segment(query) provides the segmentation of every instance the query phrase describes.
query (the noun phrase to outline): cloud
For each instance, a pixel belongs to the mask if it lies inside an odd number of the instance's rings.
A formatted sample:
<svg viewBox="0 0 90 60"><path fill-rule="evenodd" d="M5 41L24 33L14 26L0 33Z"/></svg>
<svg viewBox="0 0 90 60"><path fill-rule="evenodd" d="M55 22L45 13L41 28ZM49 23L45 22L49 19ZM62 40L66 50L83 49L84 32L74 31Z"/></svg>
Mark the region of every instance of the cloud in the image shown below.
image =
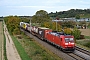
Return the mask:
<svg viewBox="0 0 90 60"><path fill-rule="evenodd" d="M51 4L59 3L61 0L55 0L57 1L53 0L48 0L44 3Z"/></svg>
<svg viewBox="0 0 90 60"><path fill-rule="evenodd" d="M0 6L7 6L11 5L11 6L15 5L13 6L18 5L22 5L28 3L26 2L30 3L29 2L28 0L0 0Z"/></svg>
<svg viewBox="0 0 90 60"><path fill-rule="evenodd" d="M57 8L54 6L5 6L8 8Z"/></svg>
<svg viewBox="0 0 90 60"><path fill-rule="evenodd" d="M90 1L85 0L87 1L81 0L79 1L80 3L85 5L86 4L90 4L89 1L90 3Z"/></svg>
<svg viewBox="0 0 90 60"><path fill-rule="evenodd" d="M89 0L0 0L0 9L1 9L0 13L5 14L3 15L8 14L13 14L11 15L15 14L20 15L25 15L23 14L27 15L32 14L30 15L35 14L36 11L41 10L47 10L45 11L49 12L64 11L72 9L80 8L78 9L82 8L80 9L90 8Z"/></svg>

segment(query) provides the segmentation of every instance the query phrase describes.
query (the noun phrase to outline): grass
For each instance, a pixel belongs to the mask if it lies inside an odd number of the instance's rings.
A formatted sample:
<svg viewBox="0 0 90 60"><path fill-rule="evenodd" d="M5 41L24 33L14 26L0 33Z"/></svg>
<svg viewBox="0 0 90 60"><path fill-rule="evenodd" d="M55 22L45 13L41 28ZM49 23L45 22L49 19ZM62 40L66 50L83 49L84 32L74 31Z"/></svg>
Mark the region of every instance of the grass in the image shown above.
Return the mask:
<svg viewBox="0 0 90 60"><path fill-rule="evenodd" d="M78 46L82 48L86 49L90 51L90 48L89 48L85 46L80 44L75 44Z"/></svg>
<svg viewBox="0 0 90 60"><path fill-rule="evenodd" d="M90 14L83 14L85 15L81 15L80 18L90 18Z"/></svg>
<svg viewBox="0 0 90 60"><path fill-rule="evenodd" d="M4 56L4 60L9 60L7 59L6 48L6 38L4 34L4 28L3 29L3 34L4 38L3 36L4 40L3 43L4 41L3 46L4 53L3 54ZM5 23L2 23L2 27L4 27L4 24Z"/></svg>
<svg viewBox="0 0 90 60"><path fill-rule="evenodd" d="M88 44L86 43L90 42L90 40L86 39L82 39L84 40L77 40L77 43L83 45Z"/></svg>
<svg viewBox="0 0 90 60"><path fill-rule="evenodd" d="M81 40L77 40L77 44L75 45L77 45L88 50L90 50L90 39L85 39Z"/></svg>
<svg viewBox="0 0 90 60"><path fill-rule="evenodd" d="M31 38L27 37L29 36L23 35L22 36L23 38L22 39L18 39L21 44L27 53L29 57L31 57L32 60L63 60L60 58L56 55L51 52L43 46Z"/></svg>
<svg viewBox="0 0 90 60"><path fill-rule="evenodd" d="M85 36L85 39L90 39L90 36Z"/></svg>
<svg viewBox="0 0 90 60"><path fill-rule="evenodd" d="M87 27L90 29L90 26Z"/></svg>
<svg viewBox="0 0 90 60"><path fill-rule="evenodd" d="M6 39L4 34L4 59L7 60L9 59L7 59L6 50Z"/></svg>
<svg viewBox="0 0 90 60"><path fill-rule="evenodd" d="M15 37L11 35L13 41L15 45L18 52L19 53L22 60L31 60L31 58L29 58L29 57L22 46Z"/></svg>

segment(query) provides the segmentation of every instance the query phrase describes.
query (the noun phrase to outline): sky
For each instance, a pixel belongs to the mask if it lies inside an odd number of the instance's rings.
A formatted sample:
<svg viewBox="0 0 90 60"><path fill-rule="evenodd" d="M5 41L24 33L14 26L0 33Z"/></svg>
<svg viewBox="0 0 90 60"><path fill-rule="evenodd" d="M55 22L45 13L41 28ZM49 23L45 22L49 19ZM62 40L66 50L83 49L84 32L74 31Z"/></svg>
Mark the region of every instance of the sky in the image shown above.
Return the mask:
<svg viewBox="0 0 90 60"><path fill-rule="evenodd" d="M57 10L57 12L70 10L71 9L90 9L90 0L0 0L0 16L7 16L11 15L15 16L13 15L22 16L31 16L35 15L36 12L40 10L44 10L48 12L48 13L52 12L56 12Z"/></svg>

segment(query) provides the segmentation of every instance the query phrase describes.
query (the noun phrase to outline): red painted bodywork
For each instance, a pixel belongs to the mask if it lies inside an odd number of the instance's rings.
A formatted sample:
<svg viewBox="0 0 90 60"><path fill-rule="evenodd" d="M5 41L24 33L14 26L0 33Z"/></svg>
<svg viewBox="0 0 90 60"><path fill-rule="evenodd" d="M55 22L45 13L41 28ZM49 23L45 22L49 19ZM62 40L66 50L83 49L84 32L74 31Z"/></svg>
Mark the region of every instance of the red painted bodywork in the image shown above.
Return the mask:
<svg viewBox="0 0 90 60"><path fill-rule="evenodd" d="M48 33L46 37L48 41L49 41L54 44L64 49L68 49L66 50L71 49L73 48L74 50L75 45L74 41L72 42L67 42L66 43L65 38L73 38L74 40L74 37L70 35L71 36L60 35L58 36L54 34Z"/></svg>

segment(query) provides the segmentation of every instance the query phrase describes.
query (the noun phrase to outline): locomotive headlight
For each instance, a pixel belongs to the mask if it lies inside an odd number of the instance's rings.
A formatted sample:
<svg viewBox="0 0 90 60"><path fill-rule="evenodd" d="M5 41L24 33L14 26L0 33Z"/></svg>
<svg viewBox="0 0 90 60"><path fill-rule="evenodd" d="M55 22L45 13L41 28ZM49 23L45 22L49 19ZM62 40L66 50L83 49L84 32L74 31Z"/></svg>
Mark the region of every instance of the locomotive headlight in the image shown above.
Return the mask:
<svg viewBox="0 0 90 60"><path fill-rule="evenodd" d="M70 44L74 44L76 43L72 43Z"/></svg>
<svg viewBox="0 0 90 60"><path fill-rule="evenodd" d="M68 43L65 43L65 45L68 45Z"/></svg>
<svg viewBox="0 0 90 60"><path fill-rule="evenodd" d="M64 46L67 47L69 46Z"/></svg>

